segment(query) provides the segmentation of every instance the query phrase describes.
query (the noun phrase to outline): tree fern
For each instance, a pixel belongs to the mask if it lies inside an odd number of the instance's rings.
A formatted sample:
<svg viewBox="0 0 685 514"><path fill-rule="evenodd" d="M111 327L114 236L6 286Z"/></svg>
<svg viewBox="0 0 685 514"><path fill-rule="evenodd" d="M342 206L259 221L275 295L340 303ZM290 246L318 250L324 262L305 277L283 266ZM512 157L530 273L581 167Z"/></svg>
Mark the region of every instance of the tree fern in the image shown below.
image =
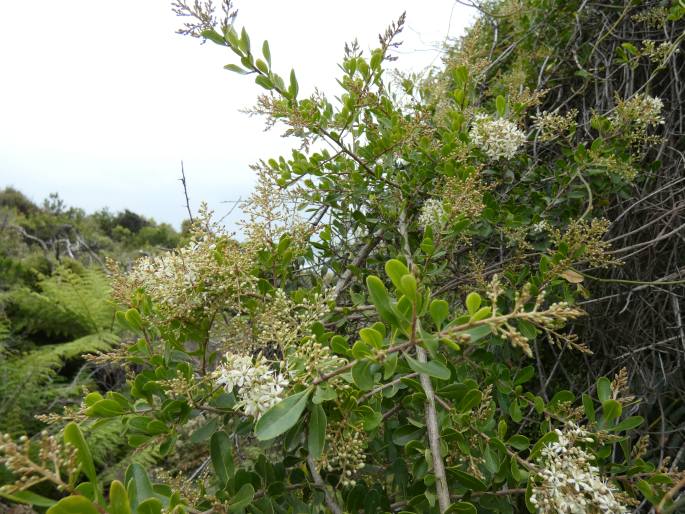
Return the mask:
<svg viewBox="0 0 685 514"><path fill-rule="evenodd" d="M39 291L34 291L24 287L13 290L4 295L4 301L13 321L13 331L28 334L44 334L49 337L78 337L105 330L111 325L114 309L113 305L108 301L110 290L108 279L102 272L95 268L85 268L77 273L65 266L61 266L51 276L43 278L38 284Z"/></svg>
<svg viewBox="0 0 685 514"><path fill-rule="evenodd" d="M0 362L0 431L14 432L24 430L36 422L32 419L34 414L44 412L51 403L60 398L64 399L78 393L79 387L87 383L78 373L73 377L61 376L59 372L66 362L80 357L85 354L107 350L119 340L115 334L103 332L82 337L71 342L41 346L32 351L3 358Z"/></svg>

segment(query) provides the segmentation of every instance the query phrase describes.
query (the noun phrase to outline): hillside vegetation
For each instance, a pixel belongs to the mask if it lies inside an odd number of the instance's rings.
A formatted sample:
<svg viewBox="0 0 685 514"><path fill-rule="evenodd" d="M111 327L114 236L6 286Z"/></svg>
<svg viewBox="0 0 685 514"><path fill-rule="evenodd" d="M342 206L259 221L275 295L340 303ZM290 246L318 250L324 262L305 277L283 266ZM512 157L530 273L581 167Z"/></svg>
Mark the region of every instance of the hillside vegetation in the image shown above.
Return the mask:
<svg viewBox="0 0 685 514"><path fill-rule="evenodd" d="M258 96L253 112L292 139L294 150L287 156L267 156L254 165L258 186L243 206L242 240L237 240L203 207L181 236L128 213L84 215L64 209L56 197L34 212L14 190L4 236L14 284L6 294L5 348L15 351L0 367L6 374L0 394L9 413L0 448L6 471L1 497L49 514L352 513L363 512L601 514L639 513L670 514L685 511L684 288L685 137L683 131L685 8L682 1L494 0L472 3L481 15L463 37L448 46L442 66L421 75L388 73L405 25L404 14L380 34L377 47L366 53L353 42L345 46L336 93L301 97L295 70L284 74L260 28L240 29L233 4L176 0L172 6L184 24L179 32L225 48L232 80L253 80ZM41 402L36 410L24 411L34 395ZM98 266L107 255L106 277ZM43 217L66 222L42 224Z"/></svg>

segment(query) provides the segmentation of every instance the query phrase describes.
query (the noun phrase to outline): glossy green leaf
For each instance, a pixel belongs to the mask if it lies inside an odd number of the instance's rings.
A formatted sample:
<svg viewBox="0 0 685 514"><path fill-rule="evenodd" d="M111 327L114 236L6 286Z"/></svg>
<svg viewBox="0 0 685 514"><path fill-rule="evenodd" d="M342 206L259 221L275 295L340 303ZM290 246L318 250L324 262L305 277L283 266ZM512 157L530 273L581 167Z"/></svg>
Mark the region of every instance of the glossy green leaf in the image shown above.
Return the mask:
<svg viewBox="0 0 685 514"><path fill-rule="evenodd" d="M288 93L291 99L295 99L297 96L299 91L299 87L294 70L291 70L289 80L289 84Z"/></svg>
<svg viewBox="0 0 685 514"><path fill-rule="evenodd" d="M136 309L130 308L132 309L127 310L125 314L125 318L129 325L133 327L137 330L141 330L143 326L143 322L141 317L139 313Z"/></svg>
<svg viewBox="0 0 685 514"><path fill-rule="evenodd" d="M438 299L432 301L430 305L429 310L431 317L438 328L440 328L444 321L448 317L449 313L449 304L444 300L436 300Z"/></svg>
<svg viewBox="0 0 685 514"><path fill-rule="evenodd" d="M97 476L91 451L79 427L76 423L71 422L65 427L63 436L64 442L70 444L76 449L79 463L83 472L94 487L97 487Z"/></svg>
<svg viewBox="0 0 685 514"><path fill-rule="evenodd" d="M213 467L220 484L222 490L232 477L234 472L234 464L232 452L232 446L230 438L224 431L218 431L211 436L210 443L210 455Z"/></svg>
<svg viewBox="0 0 685 514"><path fill-rule="evenodd" d="M264 40L262 47L262 53L269 66L271 66L271 55L268 41Z"/></svg>
<svg viewBox="0 0 685 514"><path fill-rule="evenodd" d="M617 419L621 416L622 411L622 407L621 403L612 399L610 399L602 402L602 407L604 419L609 422L613 421Z"/></svg>
<svg viewBox="0 0 685 514"><path fill-rule="evenodd" d="M359 333L362 340L366 343L379 350L383 345L383 335L374 329L372 328L362 328Z"/></svg>
<svg viewBox="0 0 685 514"><path fill-rule="evenodd" d="M148 498L139 504L136 510L136 514L162 514L163 504L159 499L155 498Z"/></svg>
<svg viewBox="0 0 685 514"><path fill-rule="evenodd" d="M439 361L433 360L424 363L417 360L408 355L404 355L408 364L412 370L418 373L427 375L442 380L447 380L450 378L451 374L450 370L443 364Z"/></svg>
<svg viewBox="0 0 685 514"><path fill-rule="evenodd" d="M520 434L516 434L507 440L507 445L511 446L520 451L526 450L530 446L530 442L529 438L525 436Z"/></svg>
<svg viewBox="0 0 685 514"><path fill-rule="evenodd" d="M327 418L324 410L321 405L314 405L311 411L308 430L308 449L309 455L315 459L319 459L322 454L325 442L325 435L327 422Z"/></svg>
<svg viewBox="0 0 685 514"><path fill-rule="evenodd" d="M477 389L469 389L459 401L457 405L457 410L460 412L467 412L471 410L480 404L482 400L482 392Z"/></svg>
<svg viewBox="0 0 685 514"><path fill-rule="evenodd" d="M558 434L552 431L547 433L538 440L533 447L529 455L528 460L532 461L539 455L541 451L545 446L550 444L554 442L558 442Z"/></svg>
<svg viewBox="0 0 685 514"><path fill-rule="evenodd" d="M387 261L385 265L385 269L386 273L391 280L396 289L401 290L401 281L402 277L410 273L406 265L400 261L396 259L392 259Z"/></svg>
<svg viewBox="0 0 685 514"><path fill-rule="evenodd" d="M414 303L416 303L417 295L417 282L415 277L410 274L405 274L401 279L401 291Z"/></svg>
<svg viewBox="0 0 685 514"><path fill-rule="evenodd" d="M361 390L366 391L372 389L374 385L374 379L371 370L372 363L367 360L362 360L355 363L352 368L352 377L355 383Z"/></svg>
<svg viewBox="0 0 685 514"><path fill-rule="evenodd" d="M459 501L453 504L444 512L447 514L477 514L477 509L472 503L463 501Z"/></svg>
<svg viewBox="0 0 685 514"><path fill-rule="evenodd" d="M468 293L465 303L468 313L472 316L479 310L482 300L479 294L475 292Z"/></svg>
<svg viewBox="0 0 685 514"><path fill-rule="evenodd" d="M202 37L215 43L216 44L224 46L226 45L225 39L219 33L214 30L210 28L202 31L201 34Z"/></svg>
<svg viewBox="0 0 685 514"><path fill-rule="evenodd" d="M119 480L115 480L110 484L109 499L110 503L109 508L109 514L131 514L131 510L129 502L129 498L126 490L123 484Z"/></svg>
<svg viewBox="0 0 685 514"><path fill-rule="evenodd" d="M121 415L125 412L119 402L109 399L102 399L86 409L85 414L92 417L113 417Z"/></svg>
<svg viewBox="0 0 685 514"><path fill-rule="evenodd" d="M255 433L258 439L263 441L272 439L282 434L291 428L296 424L303 412L307 404L311 389L310 388L293 395L283 400L271 408L259 418L255 426Z"/></svg>
<svg viewBox="0 0 685 514"><path fill-rule="evenodd" d="M231 63L224 66L224 69L243 75L249 74L250 72L239 66Z"/></svg>
<svg viewBox="0 0 685 514"><path fill-rule="evenodd" d="M504 97L500 95L498 95L496 99L496 107L499 117L503 117L506 113L506 101Z"/></svg>
<svg viewBox="0 0 685 514"><path fill-rule="evenodd" d="M452 467L447 470L450 475L458 482L469 490L481 492L482 491L486 491L488 488L487 484L478 478L473 475L459 469L455 467Z"/></svg>
<svg viewBox="0 0 685 514"><path fill-rule="evenodd" d="M56 504L56 500L51 499L40 495L28 490L23 491L18 491L11 494L0 491L0 498L4 498L12 502L33 505L39 507L50 507Z"/></svg>
<svg viewBox="0 0 685 514"><path fill-rule="evenodd" d="M617 432L626 431L632 430L643 424L644 418L640 416L631 416L622 421L616 425L607 429L609 431Z"/></svg>
<svg viewBox="0 0 685 514"><path fill-rule="evenodd" d="M399 328L399 320L397 315L393 310L387 290L384 284L378 277L372 275L366 278L366 282L370 298L382 319L387 322Z"/></svg>
<svg viewBox="0 0 685 514"><path fill-rule="evenodd" d="M64 498L47 510L47 514L100 514L100 512L91 501L83 496L77 496L75 495Z"/></svg>
<svg viewBox="0 0 685 514"><path fill-rule="evenodd" d="M605 377L600 377L597 381L597 395L601 403L611 398L611 383L609 379Z"/></svg>
<svg viewBox="0 0 685 514"><path fill-rule="evenodd" d="M249 483L243 485L237 493L230 499L229 506L229 512L241 512L245 507L249 506L252 502L255 494L255 490L253 485Z"/></svg>
<svg viewBox="0 0 685 514"><path fill-rule="evenodd" d="M143 466L137 463L132 463L127 469L125 475L125 482L131 505L136 509L138 505L147 499L154 497L154 489L147 473Z"/></svg>

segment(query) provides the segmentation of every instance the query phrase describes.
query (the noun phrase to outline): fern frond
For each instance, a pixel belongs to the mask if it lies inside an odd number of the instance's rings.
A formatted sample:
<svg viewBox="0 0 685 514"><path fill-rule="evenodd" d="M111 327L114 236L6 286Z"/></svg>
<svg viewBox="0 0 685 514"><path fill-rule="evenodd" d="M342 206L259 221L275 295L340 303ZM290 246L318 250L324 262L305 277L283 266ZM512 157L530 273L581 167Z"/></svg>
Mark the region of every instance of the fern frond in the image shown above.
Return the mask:
<svg viewBox="0 0 685 514"><path fill-rule="evenodd" d="M65 343L41 346L32 351L8 358L0 356L0 431L12 432L24 430L34 422L33 418L35 414L44 413L49 405L57 400L63 393L67 399L71 394L78 394L78 390L84 383L80 373L71 378L59 375L59 371L64 367L65 363L75 360L85 354L106 351L118 342L118 337L110 332L90 335Z"/></svg>
<svg viewBox="0 0 685 514"><path fill-rule="evenodd" d="M59 336L74 338L106 330L111 324L115 308L110 301L110 287L107 277L96 268L86 268L77 273L64 266L59 268L50 276L39 281L38 286L40 292L33 291L25 287L13 290L3 295L3 301L12 315L14 331L29 334L43 333L50 337Z"/></svg>

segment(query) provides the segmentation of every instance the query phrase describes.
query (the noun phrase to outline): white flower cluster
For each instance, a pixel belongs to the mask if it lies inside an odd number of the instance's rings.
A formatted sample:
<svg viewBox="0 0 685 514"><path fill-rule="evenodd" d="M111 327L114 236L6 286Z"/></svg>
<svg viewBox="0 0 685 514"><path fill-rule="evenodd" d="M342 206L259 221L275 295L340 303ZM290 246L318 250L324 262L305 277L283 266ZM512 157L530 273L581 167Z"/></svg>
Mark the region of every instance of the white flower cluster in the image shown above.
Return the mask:
<svg viewBox="0 0 685 514"><path fill-rule="evenodd" d="M211 212L203 211L193 227L193 235L191 241L183 247L157 256L145 257L138 260L127 274L119 275L115 283L115 298L125 303L130 302L132 293L137 289L143 289L151 298L157 309L162 312L161 319L188 318L201 312L208 313L220 308L236 307L241 292L251 290L256 280L248 273L253 265L253 255L240 244L231 238L211 221Z"/></svg>
<svg viewBox="0 0 685 514"><path fill-rule="evenodd" d="M624 101L619 102L614 113L614 122L621 123L631 123L640 128L645 128L649 126L663 124L664 120L661 114L663 107L663 101L659 98L642 93L635 95Z"/></svg>
<svg viewBox="0 0 685 514"><path fill-rule="evenodd" d="M433 227L440 227L444 221L445 211L442 203L443 202L437 199L431 198L424 203L418 218L419 225L424 229L430 226Z"/></svg>
<svg viewBox="0 0 685 514"><path fill-rule="evenodd" d="M629 511L614 495L614 491L600 475L597 467L592 465L593 456L580 447L576 446L576 442L593 442L588 432L572 423L564 431L556 430L558 442L547 445L542 451L538 461L541 467L538 477L541 482L534 487L530 500L540 514L623 514Z"/></svg>
<svg viewBox="0 0 685 514"><path fill-rule="evenodd" d="M236 395L239 401L235 406L236 410L242 408L245 414L257 419L270 408L278 403L283 398L283 394L288 385L288 380L280 373L275 372L261 355L254 360L250 356L226 354L224 363L216 372L217 382L225 387L226 391L230 392L237 388Z"/></svg>
<svg viewBox="0 0 685 514"><path fill-rule="evenodd" d="M513 123L502 118L494 119L488 116L480 114L475 117L473 124L469 133L472 143L481 148L486 155L494 160L505 158L509 159L513 157L526 140L526 135Z"/></svg>
<svg viewBox="0 0 685 514"><path fill-rule="evenodd" d="M539 234L544 232L548 230L549 228L549 223L545 220L540 220L539 222L535 223L531 226L531 232L535 234Z"/></svg>

